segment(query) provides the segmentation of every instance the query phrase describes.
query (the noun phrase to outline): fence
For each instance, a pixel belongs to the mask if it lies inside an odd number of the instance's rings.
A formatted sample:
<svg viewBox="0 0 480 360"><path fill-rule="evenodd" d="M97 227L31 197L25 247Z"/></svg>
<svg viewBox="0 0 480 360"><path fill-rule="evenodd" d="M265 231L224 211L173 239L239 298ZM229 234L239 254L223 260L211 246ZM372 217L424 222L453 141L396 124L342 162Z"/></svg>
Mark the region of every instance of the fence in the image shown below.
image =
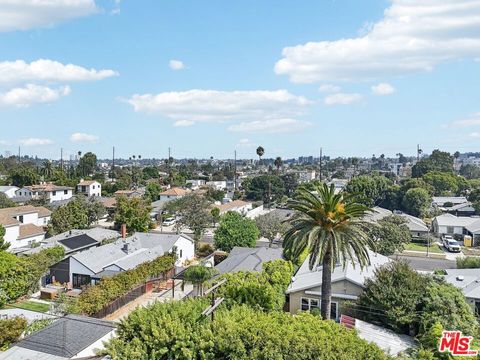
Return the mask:
<svg viewBox="0 0 480 360"><path fill-rule="evenodd" d="M152 278L143 284L136 287L131 290L127 293L114 300L99 311L91 316L95 318L103 318L113 313L134 300L153 289L155 283L162 282L172 278L175 272L175 269L172 269L167 272L156 278Z"/></svg>

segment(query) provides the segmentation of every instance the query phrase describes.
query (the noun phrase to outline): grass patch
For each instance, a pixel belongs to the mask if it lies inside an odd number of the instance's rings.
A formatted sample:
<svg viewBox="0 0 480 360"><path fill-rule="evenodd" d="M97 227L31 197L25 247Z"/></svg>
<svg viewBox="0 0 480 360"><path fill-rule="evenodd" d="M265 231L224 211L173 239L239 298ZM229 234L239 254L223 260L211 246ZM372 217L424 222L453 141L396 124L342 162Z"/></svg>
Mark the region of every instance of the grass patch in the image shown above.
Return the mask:
<svg viewBox="0 0 480 360"><path fill-rule="evenodd" d="M427 252L427 246L422 244L414 243L410 243L405 246L405 250L418 251L423 252ZM434 253L443 253L443 252L439 247L439 246L435 244L431 244L429 248L429 252Z"/></svg>
<svg viewBox="0 0 480 360"><path fill-rule="evenodd" d="M45 313L45 312L49 311L50 307L49 304L39 303L41 302L29 301L27 300L22 302L13 304L12 308L13 307L28 310Z"/></svg>

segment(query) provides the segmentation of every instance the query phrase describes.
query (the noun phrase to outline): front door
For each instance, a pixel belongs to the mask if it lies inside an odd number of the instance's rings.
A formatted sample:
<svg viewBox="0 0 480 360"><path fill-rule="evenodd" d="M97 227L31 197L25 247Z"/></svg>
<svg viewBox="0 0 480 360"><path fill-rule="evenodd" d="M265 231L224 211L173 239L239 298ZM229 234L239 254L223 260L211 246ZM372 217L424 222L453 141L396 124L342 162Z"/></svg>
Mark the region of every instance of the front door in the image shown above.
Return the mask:
<svg viewBox="0 0 480 360"><path fill-rule="evenodd" d="M72 276L73 286L73 288L80 288L83 286L92 284L91 283L91 279L89 275L79 274L75 274L75 272Z"/></svg>

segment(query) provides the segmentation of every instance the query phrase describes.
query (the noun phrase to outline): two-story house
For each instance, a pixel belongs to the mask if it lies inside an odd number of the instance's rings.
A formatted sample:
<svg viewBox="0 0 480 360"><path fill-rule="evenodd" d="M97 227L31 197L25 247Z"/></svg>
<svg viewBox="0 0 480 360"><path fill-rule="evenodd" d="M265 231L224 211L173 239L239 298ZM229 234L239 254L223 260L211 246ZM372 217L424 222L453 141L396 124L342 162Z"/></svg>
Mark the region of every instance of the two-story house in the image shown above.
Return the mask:
<svg viewBox="0 0 480 360"><path fill-rule="evenodd" d="M84 195L88 197L96 197L94 196L100 197L101 195L101 184L98 182L94 180L85 180L81 179L81 180L77 186L77 193L80 194Z"/></svg>
<svg viewBox="0 0 480 360"><path fill-rule="evenodd" d="M45 183L37 185L26 186L15 191L16 197L20 197L28 199L37 200L45 199L50 203L57 201L61 201L70 199L73 195L73 188L64 186L58 186L51 183Z"/></svg>
<svg viewBox="0 0 480 360"><path fill-rule="evenodd" d="M10 243L9 252L18 248L24 247L28 247L35 243L44 241L46 232L44 228L49 222L51 215L51 211L43 207L37 207L29 205L0 209L0 223L5 229L4 240Z"/></svg>

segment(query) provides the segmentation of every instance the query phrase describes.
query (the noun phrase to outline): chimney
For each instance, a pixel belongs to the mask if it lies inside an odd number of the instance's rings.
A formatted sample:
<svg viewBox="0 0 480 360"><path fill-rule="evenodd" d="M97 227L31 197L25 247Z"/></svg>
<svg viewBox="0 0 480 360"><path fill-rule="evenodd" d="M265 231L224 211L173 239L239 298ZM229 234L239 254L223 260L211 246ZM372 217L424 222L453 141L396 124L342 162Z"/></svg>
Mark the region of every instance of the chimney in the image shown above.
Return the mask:
<svg viewBox="0 0 480 360"><path fill-rule="evenodd" d="M127 255L129 252L129 245L128 243L124 243L123 248L122 246L122 251L124 251Z"/></svg>
<svg viewBox="0 0 480 360"><path fill-rule="evenodd" d="M121 227L121 234L122 238L124 238L125 240L127 231L126 227L126 224L122 224Z"/></svg>

